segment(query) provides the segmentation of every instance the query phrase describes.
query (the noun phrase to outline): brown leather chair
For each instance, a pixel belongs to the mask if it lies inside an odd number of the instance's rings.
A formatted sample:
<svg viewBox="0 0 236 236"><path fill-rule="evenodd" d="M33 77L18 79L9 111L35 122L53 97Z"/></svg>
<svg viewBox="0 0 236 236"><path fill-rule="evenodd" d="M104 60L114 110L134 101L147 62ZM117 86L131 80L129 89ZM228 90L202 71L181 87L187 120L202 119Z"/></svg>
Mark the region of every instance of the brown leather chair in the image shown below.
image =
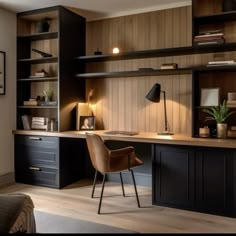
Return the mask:
<svg viewBox="0 0 236 236"><path fill-rule="evenodd" d="M105 183L106 175L108 173L120 172L120 176L123 194L124 198L125 195L122 176L121 172L125 170L129 170L131 172L135 191L138 207L140 207L140 204L137 191L133 170L131 168L142 165L144 163L135 156L135 149L131 146L119 149L113 150L108 149L99 135L93 134L86 134L86 140L88 149L92 164L96 171L95 174L92 193L92 198L93 198L96 182L97 176L97 172L100 172L103 176L102 188L101 192L99 205L98 210L98 214L100 214L102 200Z"/></svg>

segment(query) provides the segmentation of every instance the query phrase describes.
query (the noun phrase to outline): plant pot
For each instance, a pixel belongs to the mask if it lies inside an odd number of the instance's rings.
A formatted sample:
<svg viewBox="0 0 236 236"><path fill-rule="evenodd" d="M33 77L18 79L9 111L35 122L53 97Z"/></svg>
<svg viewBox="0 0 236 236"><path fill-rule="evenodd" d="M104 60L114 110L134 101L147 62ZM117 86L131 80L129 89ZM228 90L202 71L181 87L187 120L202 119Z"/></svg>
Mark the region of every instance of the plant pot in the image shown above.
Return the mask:
<svg viewBox="0 0 236 236"><path fill-rule="evenodd" d="M227 124L225 123L217 123L217 138L227 138Z"/></svg>
<svg viewBox="0 0 236 236"><path fill-rule="evenodd" d="M235 11L236 9L236 0L223 0L222 5L222 11L224 12L231 11Z"/></svg>
<svg viewBox="0 0 236 236"><path fill-rule="evenodd" d="M48 32L50 27L49 23L47 18L46 18L42 20L37 23L37 32L39 33Z"/></svg>

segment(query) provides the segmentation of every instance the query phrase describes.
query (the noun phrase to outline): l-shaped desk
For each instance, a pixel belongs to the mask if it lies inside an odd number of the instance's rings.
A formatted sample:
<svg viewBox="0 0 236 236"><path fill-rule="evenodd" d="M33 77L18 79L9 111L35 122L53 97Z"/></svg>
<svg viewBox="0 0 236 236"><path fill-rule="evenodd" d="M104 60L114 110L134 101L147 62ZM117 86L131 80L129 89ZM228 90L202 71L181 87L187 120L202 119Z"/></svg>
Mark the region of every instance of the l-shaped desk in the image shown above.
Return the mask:
<svg viewBox="0 0 236 236"><path fill-rule="evenodd" d="M18 130L13 132L15 135L15 157L16 181L20 182L60 188L87 175L90 170L89 169L87 148L85 140L85 132L92 132L101 136L113 148L117 148L129 145L135 146L136 153L145 163L143 169L137 168L136 173L137 184L147 185L152 187L152 198L153 204L229 216L236 217L236 140L232 139L226 139L194 138L182 135L158 135L155 133L149 133L141 132L135 135L110 135L103 132L105 131L77 131L53 132Z"/></svg>

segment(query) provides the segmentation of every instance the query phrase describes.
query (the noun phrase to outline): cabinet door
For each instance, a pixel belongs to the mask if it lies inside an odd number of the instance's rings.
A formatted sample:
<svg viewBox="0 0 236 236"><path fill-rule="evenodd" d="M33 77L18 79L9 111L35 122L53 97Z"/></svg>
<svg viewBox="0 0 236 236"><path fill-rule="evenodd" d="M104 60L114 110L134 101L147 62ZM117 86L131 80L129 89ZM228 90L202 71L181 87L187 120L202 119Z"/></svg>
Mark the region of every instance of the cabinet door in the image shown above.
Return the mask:
<svg viewBox="0 0 236 236"><path fill-rule="evenodd" d="M176 207L181 208L193 208L194 204L194 152L191 147L168 145L155 145L154 149L153 162L153 204L160 205Z"/></svg>
<svg viewBox="0 0 236 236"><path fill-rule="evenodd" d="M230 215L233 209L233 164L232 153L229 149L211 148L199 148L196 152L196 206L198 210L210 213Z"/></svg>

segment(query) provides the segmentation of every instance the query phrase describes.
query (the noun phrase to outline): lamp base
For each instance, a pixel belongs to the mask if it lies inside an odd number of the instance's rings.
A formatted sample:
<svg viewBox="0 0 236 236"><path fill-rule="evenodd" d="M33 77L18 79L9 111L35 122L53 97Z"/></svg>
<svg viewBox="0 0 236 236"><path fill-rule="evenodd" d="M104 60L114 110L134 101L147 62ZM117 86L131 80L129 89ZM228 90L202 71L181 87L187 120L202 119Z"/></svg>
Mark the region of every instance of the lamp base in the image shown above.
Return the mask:
<svg viewBox="0 0 236 236"><path fill-rule="evenodd" d="M159 135L174 135L174 133L168 131L164 131L160 133L156 133Z"/></svg>

